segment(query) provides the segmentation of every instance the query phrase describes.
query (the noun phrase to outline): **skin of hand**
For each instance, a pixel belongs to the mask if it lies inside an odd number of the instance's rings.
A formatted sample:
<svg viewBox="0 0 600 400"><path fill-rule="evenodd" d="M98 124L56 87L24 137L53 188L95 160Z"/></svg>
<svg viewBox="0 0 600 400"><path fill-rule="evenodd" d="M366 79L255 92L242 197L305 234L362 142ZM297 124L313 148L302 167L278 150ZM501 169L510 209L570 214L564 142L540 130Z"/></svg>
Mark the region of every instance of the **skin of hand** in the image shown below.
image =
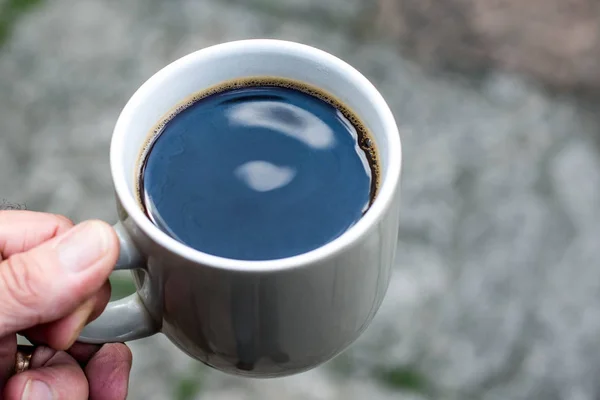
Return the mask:
<svg viewBox="0 0 600 400"><path fill-rule="evenodd" d="M112 227L102 221L87 221L75 226L69 219L58 215L18 210L2 210L0 214L0 400L126 400L132 356L125 344L89 345L74 342L84 326L100 315L110 298L109 276L117 260L119 249L118 239ZM12 376L17 347L17 332L38 346L31 359L31 370Z"/></svg>

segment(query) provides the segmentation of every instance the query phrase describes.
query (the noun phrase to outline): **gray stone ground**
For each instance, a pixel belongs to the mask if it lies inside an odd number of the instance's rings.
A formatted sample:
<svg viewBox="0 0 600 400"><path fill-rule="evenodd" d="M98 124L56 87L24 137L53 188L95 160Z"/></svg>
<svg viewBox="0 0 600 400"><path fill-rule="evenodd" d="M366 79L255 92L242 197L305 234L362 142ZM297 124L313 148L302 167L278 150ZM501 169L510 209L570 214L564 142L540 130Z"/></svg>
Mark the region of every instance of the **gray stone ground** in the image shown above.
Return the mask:
<svg viewBox="0 0 600 400"><path fill-rule="evenodd" d="M428 76L383 43L362 34L369 23L359 1L323 1L160 0L52 0L23 17L0 54L0 198L26 202L29 208L65 214L78 221L88 218L115 219L108 163L109 138L120 109L139 84L168 62L206 45L239 38L270 37L289 39L315 45L344 58L371 78L391 104L401 127L405 155L402 218L397 266L387 297L372 326L351 349L327 365L295 377L266 381L248 380L227 376L191 361L160 336L132 343L135 359L130 399L293 400L371 399L594 400L600 398L600 223L600 158L595 103L547 93L518 77L493 74L475 83L448 76Z"/></svg>

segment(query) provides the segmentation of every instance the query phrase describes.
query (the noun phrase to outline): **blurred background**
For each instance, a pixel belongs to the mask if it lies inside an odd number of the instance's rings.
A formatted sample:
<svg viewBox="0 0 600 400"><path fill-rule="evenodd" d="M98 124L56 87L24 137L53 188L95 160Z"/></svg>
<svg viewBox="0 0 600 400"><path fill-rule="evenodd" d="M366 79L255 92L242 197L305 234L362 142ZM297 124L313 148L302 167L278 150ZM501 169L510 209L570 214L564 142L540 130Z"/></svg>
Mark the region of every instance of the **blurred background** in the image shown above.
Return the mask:
<svg viewBox="0 0 600 400"><path fill-rule="evenodd" d="M29 209L65 214L77 222L90 218L116 221L108 162L109 138L120 110L135 89L155 72L177 58L205 46L235 39L264 37L287 39L314 45L345 59L371 79L389 102L401 127L404 151L402 214L396 269L385 301L372 325L354 346L331 362L303 375L273 380L250 380L223 375L189 359L160 336L131 343L135 358L129 399L218 400L520 400L596 400L600 398L600 29L600 2L593 0L0 0L0 199L26 204ZM133 290L127 274L113 277L114 297L121 297Z"/></svg>

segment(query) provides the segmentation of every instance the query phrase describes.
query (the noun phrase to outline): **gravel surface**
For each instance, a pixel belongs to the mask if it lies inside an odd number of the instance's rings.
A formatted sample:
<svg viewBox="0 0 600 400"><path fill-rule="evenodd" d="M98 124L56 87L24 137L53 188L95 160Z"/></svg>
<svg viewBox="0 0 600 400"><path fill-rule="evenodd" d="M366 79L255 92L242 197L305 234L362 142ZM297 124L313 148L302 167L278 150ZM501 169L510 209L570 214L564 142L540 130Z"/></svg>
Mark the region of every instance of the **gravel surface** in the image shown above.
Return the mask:
<svg viewBox="0 0 600 400"><path fill-rule="evenodd" d="M264 381L230 377L193 362L160 336L132 343L135 359L130 399L291 400L484 399L594 400L600 398L600 267L600 245L600 180L599 127L592 102L547 93L517 77L494 73L474 83L451 76L428 76L385 43L356 34L366 22L360 1L279 1L155 0L95 1L54 0L41 5L22 18L0 54L0 199L26 203L28 208L65 214L78 221L89 218L116 219L108 163L109 138L120 109L143 81L167 63L198 48L228 40L257 37L274 37L312 44L348 60L372 80L388 100L401 127L405 159L403 175L403 209L397 266L386 300L371 327L352 348L329 364L295 377Z"/></svg>

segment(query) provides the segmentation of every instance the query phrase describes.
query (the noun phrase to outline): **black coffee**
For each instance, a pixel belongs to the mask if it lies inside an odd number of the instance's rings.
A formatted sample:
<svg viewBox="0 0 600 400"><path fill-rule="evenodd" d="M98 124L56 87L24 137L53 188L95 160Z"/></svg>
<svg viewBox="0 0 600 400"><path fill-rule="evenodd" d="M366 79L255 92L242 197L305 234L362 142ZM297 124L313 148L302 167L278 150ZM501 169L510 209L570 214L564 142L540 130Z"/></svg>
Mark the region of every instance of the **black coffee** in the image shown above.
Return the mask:
<svg viewBox="0 0 600 400"><path fill-rule="evenodd" d="M377 153L366 130L355 115L333 98L305 85L286 80L265 78L231 82L196 95L169 115L157 126L141 158L139 190L140 200L152 222L172 237L193 248L212 255L241 260L270 260L297 255L317 248L335 239L360 219L374 199L378 183Z"/></svg>

